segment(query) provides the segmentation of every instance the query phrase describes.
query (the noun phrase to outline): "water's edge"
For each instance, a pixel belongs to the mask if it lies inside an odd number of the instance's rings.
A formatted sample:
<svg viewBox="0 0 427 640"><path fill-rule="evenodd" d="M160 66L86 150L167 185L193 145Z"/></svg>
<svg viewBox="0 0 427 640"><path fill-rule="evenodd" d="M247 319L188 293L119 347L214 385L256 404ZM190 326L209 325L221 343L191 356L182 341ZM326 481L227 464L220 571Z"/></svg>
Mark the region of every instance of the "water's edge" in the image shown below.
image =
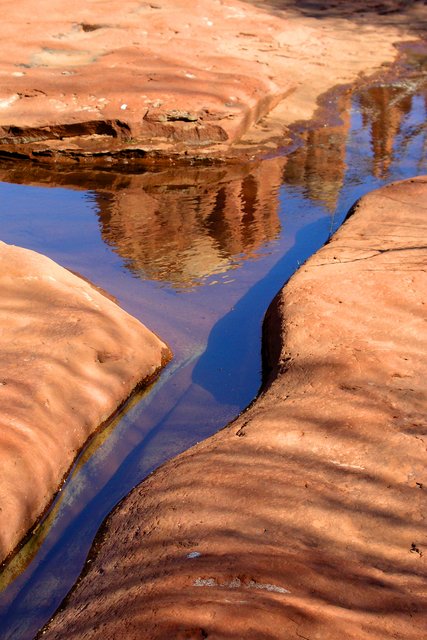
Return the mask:
<svg viewBox="0 0 427 640"><path fill-rule="evenodd" d="M136 407L134 411L134 416L130 416L129 411L127 417L122 415L122 420L130 422L135 422L135 414L141 416L143 407L147 407L152 405L153 396L161 394L162 387L171 376L178 371L185 377L188 373L188 366L192 366L191 373L192 380L200 387L210 391L215 388L215 393L221 402L230 402L230 397L222 397L223 393L216 388L212 379L212 369L216 367L216 360L214 364L208 354L213 352L212 345L220 343L223 335L228 335L228 345L234 345L233 334L233 329L230 329L231 325L231 318L234 323L236 317L244 319L254 306L258 306L262 299L263 309L265 309L274 294L274 290L276 291L288 280L291 275L310 254L319 248L314 240L301 236L300 231L296 231L293 237L293 244L287 244L285 254L281 256L278 260L272 260L267 265L260 280L256 279L252 280L249 278L250 285L242 297L236 296L234 300L233 305L225 314L221 315L219 320L215 323L209 333L206 344L201 343L195 350L194 343L191 343L191 347L188 352L179 354L179 358L175 369L168 369L164 376L153 388L151 398L143 398ZM323 215L314 216L309 222L311 236L316 237L317 232L320 231L326 241L341 222L354 200L355 191L357 195L363 192L362 183L356 184L356 189L349 189L344 198L341 199L335 211L339 211L338 214L333 213L331 221L326 220L326 236L325 233L325 220ZM18 608L16 614L6 618L10 619L9 632L6 628L6 634L4 638L26 638L33 637L25 633L33 633L28 629L23 629L23 635L16 635L16 627L13 621L16 615L20 615L20 609L19 600L24 603L24 611L27 598L30 594L27 590L28 585L24 585L22 590L17 593L15 598L8 602L12 604L14 601L18 603ZM159 428L162 423L159 423L155 428L152 434L153 441L156 443L157 451L156 459L158 460L159 452L162 459L162 452L168 452L170 449L162 440L165 436L158 438L159 432ZM257 392L253 383L248 393L243 394L239 401L240 407L238 414L250 403L251 405L254 400L251 400ZM158 467L152 456L148 456L148 460L139 471L139 476L143 473L145 477ZM90 451L94 447L90 447L82 453L74 466L74 471L78 472L87 461L90 455ZM223 425L224 421L220 426L217 425L212 432L208 424L208 431L197 432L197 437L190 439L190 446L197 440L207 437ZM306 145L311 143L315 149L318 145L323 144L322 140L315 142L309 140L311 134L309 130L301 133L301 140ZM244 336L240 341L243 349L245 345L252 344L255 336L252 330L249 334ZM59 508L62 496L57 496L51 509L45 520L49 522L49 516L55 515L55 505ZM96 533L98 526L94 529L92 525L90 535L85 528L82 535L95 536L92 548L96 548L98 533ZM106 428L103 438L108 438L108 434L117 427L117 419ZM206 420L206 410L202 403L203 410L201 413L199 419L201 423ZM124 464L131 459L133 459L134 452L130 449L124 460ZM265 292L260 293L267 281L268 283L269 297L267 302ZM101 492L103 494L109 491L112 482L107 481ZM294 178L293 169L288 174L287 178L288 184L292 184ZM274 301L270 305L267 315L273 313L274 305ZM97 520L101 517L101 529L105 515L100 514L96 516ZM202 365L199 360L194 362L195 355L201 357ZM106 283L100 278L101 281L96 283L103 287ZM237 348L237 353L232 354L234 358L239 357L239 348ZM124 476L122 471L116 480L120 485L120 476ZM370 190L372 183L367 185L363 183L364 187L369 187L365 190ZM217 422L221 420L222 412L218 413ZM332 127L332 135L337 136L336 129L334 132L334 127ZM124 495L127 495L129 489L129 481ZM380 181L387 179L387 175L379 178ZM224 354L224 360L226 362L229 354ZM188 440L183 443L185 449L187 448ZM120 503L124 496L122 490L122 497L118 498ZM139 479L132 486L144 480ZM240 324L237 328L240 332L242 328ZM176 455L177 451L175 446L175 454L172 450L172 455ZM87 506L90 510L91 499ZM259 392L259 386L260 380L259 378L257 387ZM89 558L92 552L90 550L87 556ZM73 472L70 476L70 483L73 476ZM54 551L58 543L54 543ZM124 306L129 305L129 299ZM203 400L203 394L198 398ZM185 308L181 311L185 315ZM295 171L299 168L296 164ZM305 201L300 206L305 206ZM239 340L235 343L238 347ZM320 180L325 179L321 175ZM209 276L213 282L213 276ZM37 597L35 604L37 609ZM122 463L120 469L124 468ZM49 618L53 615L51 611ZM401 177L399 174L394 177ZM242 350L242 357L245 357ZM65 601L59 606L62 607ZM155 312L154 317L159 312ZM162 331L158 331L162 336ZM38 529L43 528L39 525ZM65 539L69 538L70 533ZM120 287L120 278L118 282ZM132 296L132 292L128 295ZM215 299L213 303L215 307ZM99 446L99 442L95 447ZM155 419L152 423L155 424ZM124 477L127 477L125 472ZM80 557L79 562L82 562ZM229 423L230 419L226 421Z"/></svg>

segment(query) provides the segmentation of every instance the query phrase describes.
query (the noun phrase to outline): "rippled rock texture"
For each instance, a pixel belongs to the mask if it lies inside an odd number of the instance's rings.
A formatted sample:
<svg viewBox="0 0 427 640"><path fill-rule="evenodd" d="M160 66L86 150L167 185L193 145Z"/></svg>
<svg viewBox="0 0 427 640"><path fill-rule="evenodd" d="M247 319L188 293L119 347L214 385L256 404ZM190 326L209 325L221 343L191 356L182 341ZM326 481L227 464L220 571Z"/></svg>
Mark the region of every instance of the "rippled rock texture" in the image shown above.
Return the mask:
<svg viewBox="0 0 427 640"><path fill-rule="evenodd" d="M77 454L90 435L117 410L137 385L149 382L170 357L169 348L149 330L89 284L40 254L0 242L0 428L0 562L9 555L48 506Z"/></svg>
<svg viewBox="0 0 427 640"><path fill-rule="evenodd" d="M233 423L213 437L164 465L130 494L107 520L99 535L83 577L43 635L46 640L73 639L204 638L368 640L400 637L410 640L421 638L427 621L425 596L426 564L425 512L426 462L426 339L425 329L427 176L394 184L367 195L355 206L351 217L326 246L301 267L272 303L265 321L266 385L258 400Z"/></svg>
<svg viewBox="0 0 427 640"><path fill-rule="evenodd" d="M286 141L286 126L297 120L312 117L318 96L338 84L353 82L361 72L370 73L397 57L394 44L406 40L421 21L421 3L394 3L398 18L385 20L380 4L371 3L357 11L339 11L317 2L317 12L290 1L249 3L232 0L203 0L193 4L185 0L157 0L151 3L132 0L99 2L50 0L48 11L41 11L35 0L7 1L0 3L3 9L0 30L1 79L0 102L0 156L46 161L103 163L108 162L148 161L161 155L177 158L223 154L236 142L274 147ZM256 123L272 110L271 118L256 128Z"/></svg>

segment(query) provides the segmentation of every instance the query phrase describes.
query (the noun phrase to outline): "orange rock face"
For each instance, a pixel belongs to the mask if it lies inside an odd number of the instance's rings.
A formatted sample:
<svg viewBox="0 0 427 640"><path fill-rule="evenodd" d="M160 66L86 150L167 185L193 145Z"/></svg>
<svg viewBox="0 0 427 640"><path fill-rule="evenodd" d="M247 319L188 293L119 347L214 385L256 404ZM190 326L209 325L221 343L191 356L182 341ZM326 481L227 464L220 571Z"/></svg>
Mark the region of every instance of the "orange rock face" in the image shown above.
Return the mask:
<svg viewBox="0 0 427 640"><path fill-rule="evenodd" d="M145 327L84 281L43 256L31 251L0 243L0 288L1 292L0 381L0 562L12 551L47 507L78 452L91 434L123 403L138 384L149 381L171 356L168 347Z"/></svg>
<svg viewBox="0 0 427 640"><path fill-rule="evenodd" d="M425 509L426 465L425 429L426 393L425 290L427 177L390 185L363 198L331 242L306 263L279 294L267 314L265 329L266 388L254 405L223 431L163 466L130 494L108 519L99 536L87 572L43 634L43 639L160 638L270 639L385 640L394 637L416 640L423 636L427 621L425 594L426 568Z"/></svg>
<svg viewBox="0 0 427 640"><path fill-rule="evenodd" d="M28 157L44 162L51 160L62 162L148 161L149 155L186 156L221 154L243 137L246 144L265 142L273 135L286 142L286 126L297 119L312 117L319 95L337 84L354 81L360 72L370 73L397 56L393 44L409 37L404 10L396 24L377 19L353 20L365 14L348 12L328 17L302 10L293 2L258 2L259 6L235 0L203 0L194 4L184 0L158 0L152 3L133 0L98 2L50 0L48 11L41 11L35 0L22 0L18 3L0 2L3 18L0 25L1 86L0 93L0 155L13 158ZM265 126L255 127L256 123L280 103Z"/></svg>

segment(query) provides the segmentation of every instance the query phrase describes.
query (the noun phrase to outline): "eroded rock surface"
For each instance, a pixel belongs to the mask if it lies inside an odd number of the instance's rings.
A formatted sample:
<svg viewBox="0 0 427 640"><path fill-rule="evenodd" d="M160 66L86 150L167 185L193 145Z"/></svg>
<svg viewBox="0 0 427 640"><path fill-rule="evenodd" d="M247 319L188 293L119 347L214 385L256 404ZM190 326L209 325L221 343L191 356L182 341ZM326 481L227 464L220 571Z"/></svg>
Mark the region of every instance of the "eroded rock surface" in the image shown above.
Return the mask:
<svg viewBox="0 0 427 640"><path fill-rule="evenodd" d="M128 397L134 388L141 383L147 383L170 358L169 349L157 336L86 282L40 254L0 242L0 460L0 562L8 556L47 507L78 452L88 438Z"/></svg>
<svg viewBox="0 0 427 640"><path fill-rule="evenodd" d="M426 474L426 335L425 330L427 177L393 184L363 198L333 240L306 263L278 295L267 315L265 340L268 384L255 404L226 429L161 467L121 503L103 526L84 576L44 633L44 640L74 639L207 638L361 640L400 638L419 640L427 624L425 508Z"/></svg>
<svg viewBox="0 0 427 640"><path fill-rule="evenodd" d="M261 2L256 5L236 0L203 0L189 5L188 0L158 0L152 3L133 0L99 2L51 0L48 11L41 11L35 0L7 1L0 3L3 18L0 25L1 84L0 97L0 155L15 158L31 158L41 161L86 161L94 162L147 160L151 155L220 155L240 139L246 145L266 143L274 147L286 141L286 126L297 120L312 117L318 96L337 84L353 82L361 72L371 73L397 57L394 44L413 37L412 27L420 22L422 2L408 7L397 3L398 20L384 20L380 4L370 3L365 12L306 13L295 2ZM271 118L258 128L253 125L274 108Z"/></svg>

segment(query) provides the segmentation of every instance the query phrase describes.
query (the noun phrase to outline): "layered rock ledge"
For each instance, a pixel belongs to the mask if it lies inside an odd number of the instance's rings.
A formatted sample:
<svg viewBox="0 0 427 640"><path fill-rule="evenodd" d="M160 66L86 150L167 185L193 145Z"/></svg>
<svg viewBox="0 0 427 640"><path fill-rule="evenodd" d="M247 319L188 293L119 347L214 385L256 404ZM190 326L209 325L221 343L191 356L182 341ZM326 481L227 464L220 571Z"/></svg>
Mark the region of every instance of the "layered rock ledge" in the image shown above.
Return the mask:
<svg viewBox="0 0 427 640"><path fill-rule="evenodd" d="M0 460L0 563L10 554L49 505L77 454L92 433L106 421L128 397L136 386L149 382L171 357L168 347L154 334L88 283L40 254L0 242Z"/></svg>
<svg viewBox="0 0 427 640"><path fill-rule="evenodd" d="M32 0L4 1L0 31L1 80L0 99L0 158L31 158L40 162L146 162L163 157L221 157L240 141L241 148L261 145L270 149L286 142L288 124L312 117L318 97L336 85L353 82L361 73L369 74L397 58L395 44L411 38L424 26L423 2L403 3L398 0L338 3L324 2L317 3L288 1L251 3L234 0L203 0L190 4L185 0L157 0L153 3L130 0L99 2L50 0L48 11L40 10L39 4ZM270 117L257 126L261 118L270 112Z"/></svg>
<svg viewBox="0 0 427 640"><path fill-rule="evenodd" d="M210 638L358 640L400 638L419 640L427 624L425 508L426 474L426 335L427 181L426 177L393 184L368 195L357 203L350 218L323 249L310 259L280 292L267 313L265 329L266 384L262 394L248 410L221 432L164 465L126 497L102 527L83 577L42 635L45 640L62 639Z"/></svg>

